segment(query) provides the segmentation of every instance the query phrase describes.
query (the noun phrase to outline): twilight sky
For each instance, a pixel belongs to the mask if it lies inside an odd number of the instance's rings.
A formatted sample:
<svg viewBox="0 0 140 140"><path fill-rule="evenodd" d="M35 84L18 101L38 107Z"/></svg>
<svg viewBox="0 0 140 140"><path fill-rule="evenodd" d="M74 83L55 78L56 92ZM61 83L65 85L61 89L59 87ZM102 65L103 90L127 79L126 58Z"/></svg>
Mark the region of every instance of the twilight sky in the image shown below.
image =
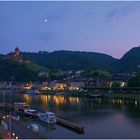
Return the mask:
<svg viewBox="0 0 140 140"><path fill-rule="evenodd" d="M14 50L17 45L22 51L35 52L40 50L44 51L65 50L88 51L105 53L113 56L119 58L127 51L132 48L140 45L140 2L124 2L120 1L114 2L88 1L90 2L82 1L73 1L69 2L65 1L61 2L57 1L48 2L50 1L36 2L31 1L29 2L26 1L22 2L18 1L12 2L0 1L0 53L7 53ZM44 20L47 19L47 22Z"/></svg>

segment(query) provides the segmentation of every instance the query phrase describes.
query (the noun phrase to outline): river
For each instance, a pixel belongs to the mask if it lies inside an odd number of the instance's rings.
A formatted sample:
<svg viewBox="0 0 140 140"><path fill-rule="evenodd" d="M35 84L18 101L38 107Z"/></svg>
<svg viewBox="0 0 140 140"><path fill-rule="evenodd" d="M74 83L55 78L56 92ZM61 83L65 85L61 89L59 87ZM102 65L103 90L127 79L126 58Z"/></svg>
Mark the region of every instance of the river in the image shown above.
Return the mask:
<svg viewBox="0 0 140 140"><path fill-rule="evenodd" d="M56 113L57 116L60 116L78 124L85 127L85 133L83 134L78 134L68 129L58 125L57 124L55 129L51 129L45 125L43 125L35 121L30 120L26 117L23 121L24 125L27 125L31 123L37 123L39 127L39 132L43 137L48 138L57 138L66 139L74 138L87 139L92 138L90 139L104 138L108 139L109 138L128 138L126 139L131 138L131 139L136 138L140 138L140 105L138 101L134 100L109 99L94 99L78 97L68 97L60 95L50 96L52 95L39 95L17 94L5 94L4 97L1 93L0 96L0 102L4 102L2 101L5 100L5 102L11 102L11 103L24 101L25 102L32 107L41 110L39 111L44 111L48 110Z"/></svg>

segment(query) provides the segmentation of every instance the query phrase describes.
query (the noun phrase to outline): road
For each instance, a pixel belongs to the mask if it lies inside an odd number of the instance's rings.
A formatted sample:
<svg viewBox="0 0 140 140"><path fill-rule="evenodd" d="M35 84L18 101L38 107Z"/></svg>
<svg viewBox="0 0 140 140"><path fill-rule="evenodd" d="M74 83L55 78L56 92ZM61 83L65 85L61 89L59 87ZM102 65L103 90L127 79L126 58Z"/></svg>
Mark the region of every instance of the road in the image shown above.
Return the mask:
<svg viewBox="0 0 140 140"><path fill-rule="evenodd" d="M32 131L28 128L27 128L21 124L21 123L14 120L12 120L11 123L11 133L15 133L15 136L14 137L18 136L18 139L43 139L42 136L39 135L39 134ZM9 120L8 119L4 119L6 120L3 120L8 126L9 129Z"/></svg>

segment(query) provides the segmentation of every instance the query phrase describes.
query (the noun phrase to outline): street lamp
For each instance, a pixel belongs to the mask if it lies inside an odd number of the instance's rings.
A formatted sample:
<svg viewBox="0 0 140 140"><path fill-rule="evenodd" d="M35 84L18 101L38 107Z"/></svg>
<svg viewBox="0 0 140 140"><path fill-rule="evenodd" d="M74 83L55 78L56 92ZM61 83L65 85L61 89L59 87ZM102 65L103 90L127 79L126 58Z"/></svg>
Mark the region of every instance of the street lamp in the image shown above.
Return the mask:
<svg viewBox="0 0 140 140"><path fill-rule="evenodd" d="M9 118L9 125L10 137L11 139L11 113L10 111Z"/></svg>
<svg viewBox="0 0 140 140"><path fill-rule="evenodd" d="M5 91L3 91L3 115L5 112Z"/></svg>

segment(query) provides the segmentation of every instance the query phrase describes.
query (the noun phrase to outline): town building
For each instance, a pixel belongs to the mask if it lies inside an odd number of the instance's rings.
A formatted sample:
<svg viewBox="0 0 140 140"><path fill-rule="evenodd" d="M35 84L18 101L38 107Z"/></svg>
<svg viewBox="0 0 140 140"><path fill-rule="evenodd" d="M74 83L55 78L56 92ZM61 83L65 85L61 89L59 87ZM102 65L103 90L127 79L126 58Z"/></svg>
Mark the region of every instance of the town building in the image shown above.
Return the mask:
<svg viewBox="0 0 140 140"><path fill-rule="evenodd" d="M49 76L49 75L48 71L40 71L38 74L39 77L48 78Z"/></svg>

